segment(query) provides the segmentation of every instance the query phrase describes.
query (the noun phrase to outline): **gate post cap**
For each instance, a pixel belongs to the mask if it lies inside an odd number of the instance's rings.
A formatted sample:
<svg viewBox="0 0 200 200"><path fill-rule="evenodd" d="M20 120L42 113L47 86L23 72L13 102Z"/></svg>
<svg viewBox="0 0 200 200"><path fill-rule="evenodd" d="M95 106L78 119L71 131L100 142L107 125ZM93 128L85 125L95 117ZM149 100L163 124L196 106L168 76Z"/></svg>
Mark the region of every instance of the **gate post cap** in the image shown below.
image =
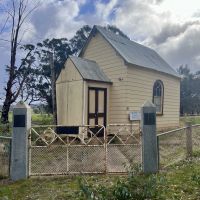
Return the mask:
<svg viewBox="0 0 200 200"><path fill-rule="evenodd" d="M14 107L15 108L30 108L30 106L24 102L23 101L19 101Z"/></svg>
<svg viewBox="0 0 200 200"><path fill-rule="evenodd" d="M155 107L155 106L151 101L147 100L146 100L142 106L143 108L146 107Z"/></svg>

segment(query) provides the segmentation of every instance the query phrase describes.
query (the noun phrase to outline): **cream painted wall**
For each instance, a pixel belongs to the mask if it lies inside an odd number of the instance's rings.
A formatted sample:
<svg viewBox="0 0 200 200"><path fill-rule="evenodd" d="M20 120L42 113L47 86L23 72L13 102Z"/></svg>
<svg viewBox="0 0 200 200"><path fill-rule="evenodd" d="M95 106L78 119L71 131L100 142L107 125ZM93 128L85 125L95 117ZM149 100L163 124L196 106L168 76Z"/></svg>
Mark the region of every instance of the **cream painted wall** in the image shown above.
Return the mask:
<svg viewBox="0 0 200 200"><path fill-rule="evenodd" d="M83 108L83 96L84 82L81 76L74 65L70 59L69 58L65 64L65 68L63 68L57 81L56 86L57 104L57 108L58 124L63 125L78 125L82 124Z"/></svg>
<svg viewBox="0 0 200 200"><path fill-rule="evenodd" d="M172 126L179 126L179 119L180 97L180 79L172 77L172 76L146 69L139 67L134 66L130 65L128 69L127 79L125 80L126 90L127 108L128 106L127 113L131 111L139 111L142 104L147 100L152 101L153 89L154 82L157 80L161 80L164 85L164 100L163 115L157 115L157 126L161 128Z"/></svg>
<svg viewBox="0 0 200 200"><path fill-rule="evenodd" d="M163 116L157 116L157 123L158 127L179 126L180 88L180 79L174 77L169 75L133 65L126 66L123 60L103 37L98 32L91 40L86 48L82 57L96 61L113 83L113 85L91 81L84 81L74 65L70 59L66 62L65 67L62 71L56 83L57 91L58 123L61 124L68 125L87 124L88 115L88 87L98 87L107 88L107 124L120 123L130 123L129 118L129 113L132 111L139 111L145 100L152 100L153 85L156 80L162 80L164 85L164 105Z"/></svg>
<svg viewBox="0 0 200 200"><path fill-rule="evenodd" d="M113 83L113 84L110 88L108 115L108 123L130 123L129 118L129 113L132 111L138 111L143 103L147 99L152 101L152 95L153 85L155 81L159 79L163 81L164 85L164 112L163 116L157 116L157 123L158 127L179 126L180 88L180 79L174 77L166 74L150 70L144 68L131 65L132 66L126 66L123 60L116 52L108 42L98 33L90 40L90 41L83 54L82 57L96 61Z"/></svg>
<svg viewBox="0 0 200 200"><path fill-rule="evenodd" d="M93 37L86 48L84 53L82 57L96 61L100 67L101 67L104 72L113 83L113 84L110 88L110 92L109 99L110 103L108 107L108 123L125 123L126 119L127 119L127 115L125 107L122 105L126 104L126 97L124 92L125 88L124 82L120 80L126 79L127 73L127 68L124 64L124 62L113 49L109 43L98 33L97 33L95 37Z"/></svg>

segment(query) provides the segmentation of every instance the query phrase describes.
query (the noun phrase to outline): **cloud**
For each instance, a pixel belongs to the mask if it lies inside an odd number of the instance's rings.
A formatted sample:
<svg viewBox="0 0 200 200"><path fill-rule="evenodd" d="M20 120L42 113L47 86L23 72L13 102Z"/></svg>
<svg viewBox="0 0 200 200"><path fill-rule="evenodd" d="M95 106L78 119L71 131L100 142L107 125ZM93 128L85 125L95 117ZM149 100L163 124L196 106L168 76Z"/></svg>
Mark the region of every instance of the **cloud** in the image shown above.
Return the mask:
<svg viewBox="0 0 200 200"><path fill-rule="evenodd" d="M185 31L181 32L177 35L173 37L168 37L168 38L165 42L158 44L160 45L155 46L156 50L168 60L173 67L177 68L181 65L184 64L188 64L193 71L195 71L200 70L200 42L199 38L200 32L200 24L195 24L190 23L192 24L186 28Z"/></svg>
<svg viewBox="0 0 200 200"><path fill-rule="evenodd" d="M152 42L156 44L157 44L157 45L165 42L171 37L176 37L180 35L186 31L188 31L186 30L192 26L196 26L194 25L198 26L200 25L200 21L188 21L190 22L186 22L182 24L179 24L169 23L165 25L164 26L161 31L161 32L154 36L153 35Z"/></svg>
<svg viewBox="0 0 200 200"><path fill-rule="evenodd" d="M115 12L119 5L119 0L111 0L107 1L99 0L87 0L87 6L90 6L90 8L88 8L86 13L79 13L79 15L76 19L84 21L84 23L89 25L92 26L96 24L104 26L108 24L112 24L112 19L115 15ZM88 12L89 11L91 12Z"/></svg>
<svg viewBox="0 0 200 200"><path fill-rule="evenodd" d="M198 9L195 13L194 11L193 17L196 18L200 18L200 9Z"/></svg>
<svg viewBox="0 0 200 200"><path fill-rule="evenodd" d="M195 18L192 13L191 16L186 19L179 16L167 9L163 9L163 4L170 2L167 0L162 1L150 0L146 0L142 1L138 0L127 0L122 2L115 12L115 17L112 21L112 23L119 27L122 30L132 39L150 47L154 49L174 68L178 68L182 64L188 64L194 72L195 71L200 70L200 54L199 56L200 48L200 42L199 38L200 32L200 22L197 17L199 12L195 11Z"/></svg>
<svg viewBox="0 0 200 200"><path fill-rule="evenodd" d="M84 22L82 21L76 21L75 19L78 15L79 13L80 5L84 3L84 1L66 0L60 1L52 0L47 2L43 3L41 7L35 11L31 18L31 22L37 31L35 35L38 37L43 38L43 39L49 37L69 37L73 36L74 32L84 24Z"/></svg>
<svg viewBox="0 0 200 200"><path fill-rule="evenodd" d="M143 41L147 38L157 34L157 33L161 31L162 27L162 24L165 23L170 16L170 13L166 11L167 12L162 12L158 9L158 5L159 6L157 1L149 0L141 1L137 0L133 1L131 0L127 0L122 2L117 10L116 10L115 14L115 18L112 22L130 35L129 36L135 40Z"/></svg>
<svg viewBox="0 0 200 200"><path fill-rule="evenodd" d="M109 20L109 18L113 13L117 7L118 5L118 0L110 0L107 4L105 3L100 2L100 1L96 3L96 13L97 17L101 19L103 21L108 22Z"/></svg>
<svg viewBox="0 0 200 200"><path fill-rule="evenodd" d="M95 24L103 25L110 24L115 25L128 35L131 39L155 49L165 60L175 68L182 64L188 64L195 71L200 69L200 42L199 38L200 32L200 11L198 8L199 0L192 0L182 3L182 0L128 0L124 1L118 0L49 0L47 1L42 1L41 5L37 8L27 21L21 33L21 37L23 34L23 42L25 43L29 42L34 43L41 41L47 38L59 37L67 37L69 40L79 28L86 24L92 26ZM7 51L8 47L8 42L0 41L0 51L4 50L0 57L1 75L3 66L9 62L9 56ZM0 10L0 26L1 28L7 16ZM0 38L9 39L9 35L6 29L0 36ZM32 6L36 0L33 1L29 0L30 6ZM9 0L4 0L4 2L9 2Z"/></svg>

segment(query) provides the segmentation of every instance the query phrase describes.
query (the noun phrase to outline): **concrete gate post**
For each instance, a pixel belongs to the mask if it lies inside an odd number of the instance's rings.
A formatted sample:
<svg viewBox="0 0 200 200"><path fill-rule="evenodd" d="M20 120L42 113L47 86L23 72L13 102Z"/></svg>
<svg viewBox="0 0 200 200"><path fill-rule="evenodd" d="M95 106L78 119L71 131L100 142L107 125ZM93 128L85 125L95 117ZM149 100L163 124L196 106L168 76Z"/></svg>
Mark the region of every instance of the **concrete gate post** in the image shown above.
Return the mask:
<svg viewBox="0 0 200 200"><path fill-rule="evenodd" d="M158 149L157 145L156 126L156 108L154 104L149 101L147 101L142 105L141 110L141 120L142 140L142 166L143 172L147 174L150 173L154 173L158 172Z"/></svg>
<svg viewBox="0 0 200 200"><path fill-rule="evenodd" d="M11 162L11 179L15 181L18 180L22 179L26 179L28 176L28 131L31 127L31 108L23 102L20 102L14 107L13 112L13 126L12 141Z"/></svg>

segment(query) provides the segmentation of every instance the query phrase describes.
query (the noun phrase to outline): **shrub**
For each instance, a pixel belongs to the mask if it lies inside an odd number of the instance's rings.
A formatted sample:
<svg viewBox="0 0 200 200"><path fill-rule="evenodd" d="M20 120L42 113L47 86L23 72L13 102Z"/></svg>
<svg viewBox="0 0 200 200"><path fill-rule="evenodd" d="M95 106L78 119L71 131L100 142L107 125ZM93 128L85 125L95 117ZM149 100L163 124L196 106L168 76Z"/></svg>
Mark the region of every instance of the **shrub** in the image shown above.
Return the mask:
<svg viewBox="0 0 200 200"><path fill-rule="evenodd" d="M195 182L196 184L200 186L200 175L196 173L193 173L191 177L191 180Z"/></svg>
<svg viewBox="0 0 200 200"><path fill-rule="evenodd" d="M117 182L110 186L97 185L93 185L89 183L86 179L83 179L83 178L79 180L79 184L81 192L80 193L80 198L90 200L108 200L106 199L113 200L131 200L158 199L162 199L162 198L159 192L159 187L164 183L164 179L163 177L161 178L156 175L144 175L140 173L136 170L129 172L129 174L127 177L123 177L119 178Z"/></svg>

